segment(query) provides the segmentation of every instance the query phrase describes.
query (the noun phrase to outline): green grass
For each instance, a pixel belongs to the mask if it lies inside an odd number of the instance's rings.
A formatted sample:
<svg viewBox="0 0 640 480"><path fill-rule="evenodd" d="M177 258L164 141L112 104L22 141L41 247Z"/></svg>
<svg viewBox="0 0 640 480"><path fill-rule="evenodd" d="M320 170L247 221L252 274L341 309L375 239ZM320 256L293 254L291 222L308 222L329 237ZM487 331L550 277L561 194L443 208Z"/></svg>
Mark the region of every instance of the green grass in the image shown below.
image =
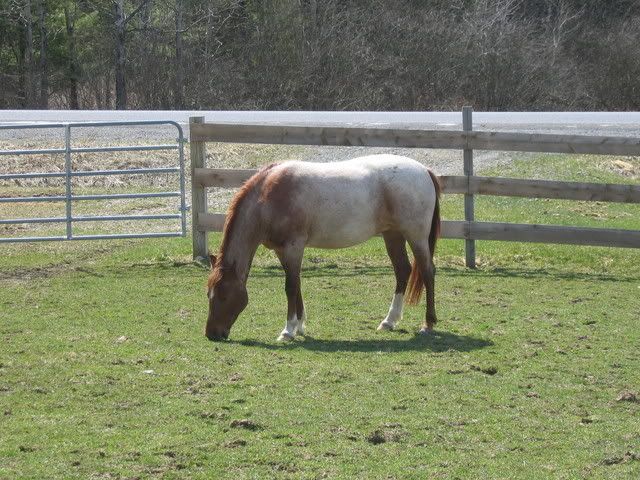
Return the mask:
<svg viewBox="0 0 640 480"><path fill-rule="evenodd" d="M335 251L309 250L304 260L303 289L309 316L308 336L285 346L276 342L286 311L283 276L273 253L259 249L249 282L250 305L233 328L230 342L210 343L202 335L207 308L204 288L207 270L190 262L190 239L1 246L0 271L0 478L604 478L637 478L640 474L640 403L616 400L623 391L639 392L640 252L634 250L478 242L479 270L464 270L461 241L440 241L437 257L438 334L430 338L416 336L425 307L408 308L397 332L375 332L390 302L395 281L380 238L356 248ZM600 204L573 211L580 204L479 198L478 220L558 222L640 229L636 207ZM529 169L581 169L580 181L599 177L605 166L583 160L544 157L490 173L516 176ZM446 218L461 218L460 199L446 196L443 207ZM212 234L211 245L218 245L219 237Z"/></svg>

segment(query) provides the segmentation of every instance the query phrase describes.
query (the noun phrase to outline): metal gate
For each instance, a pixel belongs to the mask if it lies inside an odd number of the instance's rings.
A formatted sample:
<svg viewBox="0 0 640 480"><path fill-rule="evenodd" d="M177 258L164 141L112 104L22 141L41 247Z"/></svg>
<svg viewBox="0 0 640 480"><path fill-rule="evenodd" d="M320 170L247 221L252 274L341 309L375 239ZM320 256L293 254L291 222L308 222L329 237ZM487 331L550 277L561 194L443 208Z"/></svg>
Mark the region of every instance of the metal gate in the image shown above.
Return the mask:
<svg viewBox="0 0 640 480"><path fill-rule="evenodd" d="M51 123L18 125L0 125L0 131L32 129L64 129L64 147L60 148L14 150L0 150L0 156L46 154L64 154L64 171L54 172L22 173L10 173L0 174L0 180L44 178L64 178L65 195L24 196L10 197L0 196L0 203L57 202L65 202L65 215L57 217L23 218L0 218L0 225L19 224L39 224L66 223L66 235L54 236L0 237L0 243L18 242L138 238L169 237L186 236L186 213L188 209L185 198L184 137L182 127L174 121L124 121L114 122ZM171 125L177 129L177 138L175 143L158 145L86 147L72 147L71 129L95 127L152 126L155 125ZM101 176L166 174L177 173L179 181L179 191L170 191L139 193L113 193L89 195L74 195L72 179L78 177ZM72 156L76 153L103 152L178 150L178 165L169 167L98 170L73 170ZM119 215L74 215L73 204L78 201L119 199L170 198L178 199L177 213L161 214ZM74 234L74 224L79 222L148 221L175 219L178 224L174 231L127 233L118 233L91 235Z"/></svg>

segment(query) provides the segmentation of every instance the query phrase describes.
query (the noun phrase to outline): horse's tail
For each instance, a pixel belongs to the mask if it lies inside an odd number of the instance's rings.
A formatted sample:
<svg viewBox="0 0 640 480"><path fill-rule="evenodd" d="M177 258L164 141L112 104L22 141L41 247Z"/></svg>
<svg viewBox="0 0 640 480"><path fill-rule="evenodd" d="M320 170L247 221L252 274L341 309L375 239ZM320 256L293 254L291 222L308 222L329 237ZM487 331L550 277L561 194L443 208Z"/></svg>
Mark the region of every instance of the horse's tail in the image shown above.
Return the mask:
<svg viewBox="0 0 640 480"><path fill-rule="evenodd" d="M436 197L434 210L429 237L429 246L431 258L433 258L435 251L437 240L440 235L441 225L439 200L442 190L442 186L438 177L430 170L428 170L436 192Z"/></svg>
<svg viewBox="0 0 640 480"><path fill-rule="evenodd" d="M432 260L436 247L437 239L440 235L441 222L440 221L440 210L439 199L442 189L439 179L430 169L428 171L436 191L436 197L434 209L428 241L430 254ZM406 292L406 302L409 304L418 304L425 284L420 270L414 258Z"/></svg>

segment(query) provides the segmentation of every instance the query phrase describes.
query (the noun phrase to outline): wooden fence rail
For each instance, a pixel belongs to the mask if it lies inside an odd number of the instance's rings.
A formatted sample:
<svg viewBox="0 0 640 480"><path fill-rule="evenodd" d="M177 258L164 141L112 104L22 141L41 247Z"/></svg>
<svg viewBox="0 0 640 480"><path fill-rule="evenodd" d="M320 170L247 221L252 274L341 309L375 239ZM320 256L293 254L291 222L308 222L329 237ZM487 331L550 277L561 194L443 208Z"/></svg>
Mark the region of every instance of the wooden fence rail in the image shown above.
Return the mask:
<svg viewBox="0 0 640 480"><path fill-rule="evenodd" d="M365 128L281 126L261 125L201 123L203 124L191 124L190 135L191 141L202 142L217 142L341 146L361 146L384 147L456 149L579 154L623 155L640 156L640 138L628 137L615 137L497 132L426 130L403 130L383 128Z"/></svg>
<svg viewBox="0 0 640 480"><path fill-rule="evenodd" d="M545 243L634 248L640 247L640 231L633 231L621 229L609 229L529 224L520 224L488 222L443 221L441 234L442 238L461 239L492 240ZM222 231L225 219L225 214L219 213L212 214L208 213L199 215L198 232L217 231Z"/></svg>
<svg viewBox="0 0 640 480"><path fill-rule="evenodd" d="M575 200L629 203L640 203L640 185L628 185L534 180L493 177L439 176L443 188L443 192L449 194L476 194L502 196ZM193 175L193 182L199 187L235 188L240 186L258 170L252 169L219 169L195 168Z"/></svg>
<svg viewBox="0 0 640 480"><path fill-rule="evenodd" d="M208 214L206 206L206 187L235 188L243 184L257 170L205 168L205 142L263 143L278 144L404 147L458 149L465 151L465 176L440 176L445 194L465 194L465 221L443 221L442 237L464 239L467 243L466 254L468 266L473 267L475 263L474 240L492 240L640 248L640 231L628 230L547 225L476 222L473 217L473 195L483 195L629 203L640 203L640 186L473 176L472 153L474 149L491 150L640 156L640 138L486 132L452 131L396 130L398 129L248 125L204 123L202 116L191 120L193 208L194 257L206 255L206 231L222 231L225 214ZM464 109L470 125L470 111Z"/></svg>

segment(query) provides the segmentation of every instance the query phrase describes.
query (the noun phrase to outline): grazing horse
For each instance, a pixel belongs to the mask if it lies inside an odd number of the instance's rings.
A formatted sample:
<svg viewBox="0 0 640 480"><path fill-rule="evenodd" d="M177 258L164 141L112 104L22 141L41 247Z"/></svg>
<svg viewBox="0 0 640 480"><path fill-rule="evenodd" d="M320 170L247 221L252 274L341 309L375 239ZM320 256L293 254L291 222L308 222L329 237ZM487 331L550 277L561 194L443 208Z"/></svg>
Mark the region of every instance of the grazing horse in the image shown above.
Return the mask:
<svg viewBox="0 0 640 480"><path fill-rule="evenodd" d="M209 312L205 333L210 340L226 339L234 322L248 304L246 284L253 257L260 244L275 251L285 271L285 288L288 304L286 325L278 339L282 341L291 340L298 334L304 335L306 317L300 285L301 264L305 247L340 248L356 245L377 234L382 234L396 276L396 288L388 314L379 326L378 330L393 330L402 315L404 297L407 292L407 303L417 303L425 286L427 294L426 319L419 333L428 335L436 322L433 255L440 227L439 198L441 188L435 174L420 163L406 157L385 154L361 157L346 161L329 163L315 163L291 161L264 167L249 179L234 197L227 213L221 247L217 256L211 256L212 269L208 281ZM410 246L414 256L413 267L409 262L406 243Z"/></svg>

